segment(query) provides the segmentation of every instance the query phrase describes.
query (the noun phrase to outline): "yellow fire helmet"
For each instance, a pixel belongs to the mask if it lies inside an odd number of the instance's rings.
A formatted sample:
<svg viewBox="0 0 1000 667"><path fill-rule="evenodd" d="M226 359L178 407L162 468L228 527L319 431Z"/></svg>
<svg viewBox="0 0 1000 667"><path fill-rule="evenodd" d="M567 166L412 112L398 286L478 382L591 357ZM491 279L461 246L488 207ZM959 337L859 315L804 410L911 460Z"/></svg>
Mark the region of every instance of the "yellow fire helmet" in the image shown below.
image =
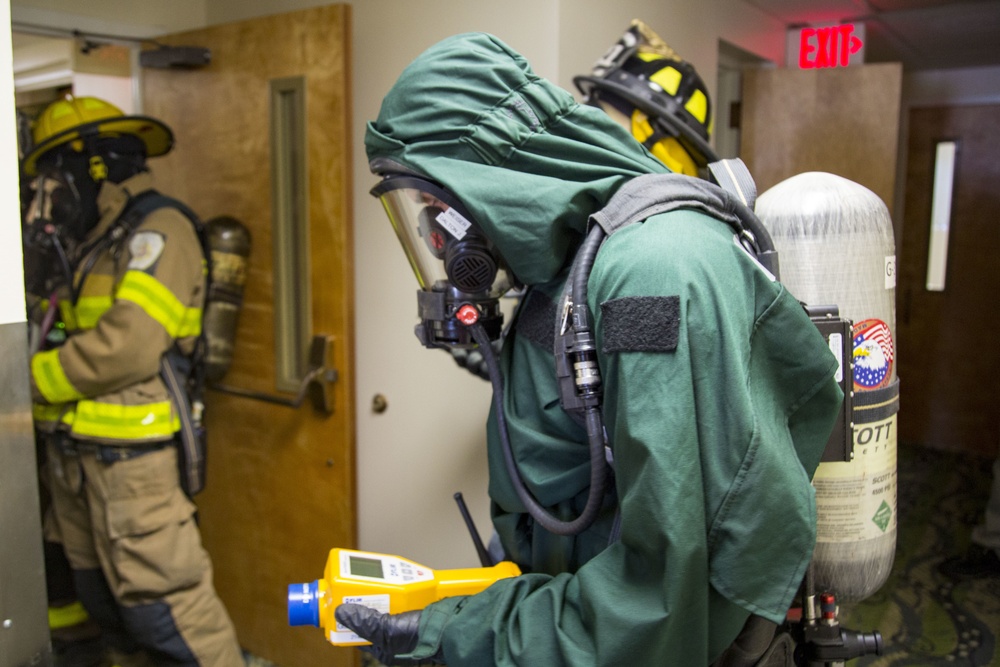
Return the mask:
<svg viewBox="0 0 1000 667"><path fill-rule="evenodd" d="M50 104L36 120L33 131L34 146L24 159L23 168L28 176L36 176L38 159L54 148L70 143L74 150L82 152L86 141L93 138L132 135L140 139L145 146L147 157L161 156L169 152L173 145L173 132L159 120L143 116L127 116L115 105L95 97L78 97L68 96Z"/></svg>
<svg viewBox="0 0 1000 667"><path fill-rule="evenodd" d="M712 125L711 106L706 85L692 65L684 60L641 20L635 19L622 36L594 66L591 75L574 77L574 83L584 96L584 102L601 107L632 132L633 136L674 172L697 176L698 169L717 159L708 142Z"/></svg>

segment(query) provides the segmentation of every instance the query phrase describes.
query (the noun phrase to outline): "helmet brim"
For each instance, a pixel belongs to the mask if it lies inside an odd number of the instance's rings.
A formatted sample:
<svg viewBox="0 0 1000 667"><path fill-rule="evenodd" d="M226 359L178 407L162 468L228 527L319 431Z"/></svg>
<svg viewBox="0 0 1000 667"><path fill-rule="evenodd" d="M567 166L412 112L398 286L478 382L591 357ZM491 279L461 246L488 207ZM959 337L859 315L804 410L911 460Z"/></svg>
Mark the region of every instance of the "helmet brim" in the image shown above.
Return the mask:
<svg viewBox="0 0 1000 667"><path fill-rule="evenodd" d="M145 116L119 116L95 121L76 126L52 136L33 148L24 158L23 169L28 176L35 176L37 172L37 162L45 154L55 148L79 139L85 139L91 137L129 135L139 138L145 145L147 157L155 157L164 155L172 149L174 139L172 131L161 121Z"/></svg>

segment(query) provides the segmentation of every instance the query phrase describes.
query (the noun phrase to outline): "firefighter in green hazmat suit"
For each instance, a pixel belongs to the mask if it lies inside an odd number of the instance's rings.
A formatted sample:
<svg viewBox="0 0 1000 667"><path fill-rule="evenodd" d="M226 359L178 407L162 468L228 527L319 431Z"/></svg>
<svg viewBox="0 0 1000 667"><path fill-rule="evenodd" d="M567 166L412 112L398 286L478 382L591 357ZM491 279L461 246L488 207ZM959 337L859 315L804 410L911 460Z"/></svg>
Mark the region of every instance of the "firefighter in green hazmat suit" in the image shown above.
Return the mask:
<svg viewBox="0 0 1000 667"><path fill-rule="evenodd" d="M380 198L418 278L419 337L426 346L486 345L500 331L495 299L513 284L527 287L495 367L495 399L487 427L493 524L505 553L524 573L471 596L447 598L418 611L390 616L358 605L339 605L336 619L373 643L369 650L386 664L509 665L708 665L719 659L751 621L782 622L810 561L815 538L815 503L811 482L843 397L833 375L838 363L798 302L739 240L724 211L694 204L647 215L609 235L596 253L590 253L588 220L631 182L669 173L668 168L598 107L578 104L570 94L534 74L524 58L493 36L475 33L451 37L428 49L404 70L367 129L366 145L372 171L383 179L371 192ZM589 306L593 345L573 339L583 352L567 375L581 382L601 376L599 410L585 395L581 410L559 390L567 374L558 351L568 329L575 332L581 303ZM583 295L567 310L564 288L572 272L572 295ZM581 274L576 261L587 253L593 268ZM682 184L702 180L670 174Z"/></svg>

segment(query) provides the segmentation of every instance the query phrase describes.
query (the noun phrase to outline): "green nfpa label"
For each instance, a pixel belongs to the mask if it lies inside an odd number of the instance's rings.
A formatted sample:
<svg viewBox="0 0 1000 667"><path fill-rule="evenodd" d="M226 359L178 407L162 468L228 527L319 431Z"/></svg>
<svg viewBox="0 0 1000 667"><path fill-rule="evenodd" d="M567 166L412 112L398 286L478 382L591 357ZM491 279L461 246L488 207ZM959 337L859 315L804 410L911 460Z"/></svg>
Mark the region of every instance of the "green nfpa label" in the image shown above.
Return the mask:
<svg viewBox="0 0 1000 667"><path fill-rule="evenodd" d="M888 504L884 500L872 518L872 520L880 529L884 533L891 519L892 511Z"/></svg>

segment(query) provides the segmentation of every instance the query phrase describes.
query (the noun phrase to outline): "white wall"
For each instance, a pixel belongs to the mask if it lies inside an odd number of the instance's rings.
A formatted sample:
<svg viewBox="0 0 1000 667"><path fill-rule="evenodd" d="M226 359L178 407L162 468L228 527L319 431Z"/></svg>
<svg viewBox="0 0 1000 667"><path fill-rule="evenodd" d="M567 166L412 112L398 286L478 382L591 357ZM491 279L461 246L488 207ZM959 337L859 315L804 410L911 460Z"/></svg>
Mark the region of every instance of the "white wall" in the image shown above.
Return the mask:
<svg viewBox="0 0 1000 667"><path fill-rule="evenodd" d="M9 224L0 224L0 304L0 325L10 323L26 321L23 275L22 243L19 225L9 223L20 219L18 155L17 149L15 111L13 104L0 105L0 206L8 212L0 213L0 217ZM3 75L0 79L0 97L12 101L14 96L11 35L5 32L0 42L0 71ZM9 4L6 0L0 4L3 13L0 17L0 25L7 25Z"/></svg>
<svg viewBox="0 0 1000 667"><path fill-rule="evenodd" d="M74 73L72 79L72 86L73 94L78 97L89 96L96 96L116 106L127 114L138 113L138 109L133 96L134 88L132 79L126 77L81 73Z"/></svg>
<svg viewBox="0 0 1000 667"><path fill-rule="evenodd" d="M422 349L414 337L416 283L380 206L367 192L375 182L367 169L363 142L365 123L377 115L381 99L404 67L420 52L446 36L465 31L487 31L498 36L525 56L537 73L573 91L572 76L585 73L635 17L645 21L699 70L714 96L719 38L778 63L784 58L784 27L740 0L508 0L499 4L482 0L358 0L352 3L353 43L353 129L355 229L359 539L361 548L399 553L434 567L474 566L476 556L451 496L456 491L463 491L485 540L489 532L484 426L490 399L488 384L458 368L444 352ZM124 15L131 21L170 25L159 33L196 27L199 16L210 25L326 4L316 0L184 0L172 16L174 3L135 2L131 0L14 0L24 19L59 11L85 13L90 21L106 7L113 23L99 32L111 32ZM378 415L369 408L376 393L388 398L388 410ZM59 25L77 27L61 16Z"/></svg>

